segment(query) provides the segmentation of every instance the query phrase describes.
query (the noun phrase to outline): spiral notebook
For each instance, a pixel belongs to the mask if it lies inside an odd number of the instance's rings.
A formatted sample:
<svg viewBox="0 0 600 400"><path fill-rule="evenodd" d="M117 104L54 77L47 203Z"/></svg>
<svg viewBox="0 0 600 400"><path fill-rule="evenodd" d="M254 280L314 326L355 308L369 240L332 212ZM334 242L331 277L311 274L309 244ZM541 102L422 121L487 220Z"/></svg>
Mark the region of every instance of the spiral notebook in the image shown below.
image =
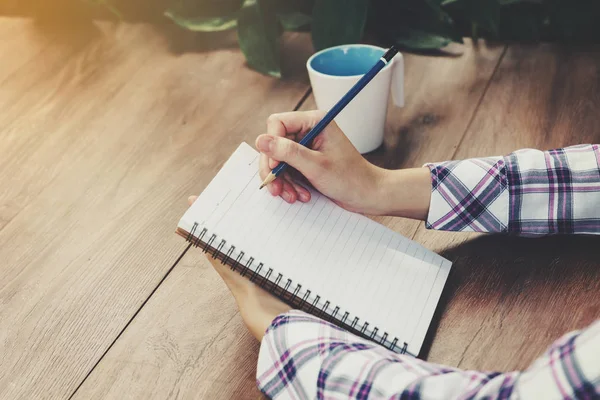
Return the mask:
<svg viewBox="0 0 600 400"><path fill-rule="evenodd" d="M258 153L246 143L242 143L179 222L177 232L191 242L294 307L304 310L398 353L418 355L452 265L449 261L367 217L346 211L318 192L312 191L311 202L290 204L264 190L259 190Z"/></svg>

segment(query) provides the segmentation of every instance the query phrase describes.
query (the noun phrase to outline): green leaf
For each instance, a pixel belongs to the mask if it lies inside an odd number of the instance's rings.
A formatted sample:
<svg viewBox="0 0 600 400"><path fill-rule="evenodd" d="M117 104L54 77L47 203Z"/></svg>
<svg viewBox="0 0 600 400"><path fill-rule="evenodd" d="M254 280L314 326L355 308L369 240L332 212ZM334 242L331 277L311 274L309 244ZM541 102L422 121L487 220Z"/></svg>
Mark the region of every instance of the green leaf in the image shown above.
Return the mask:
<svg viewBox="0 0 600 400"><path fill-rule="evenodd" d="M180 26L191 31L202 32L212 32L223 31L235 28L237 25L237 16L213 17L197 17L187 18L176 14L171 10L166 10L165 15Z"/></svg>
<svg viewBox="0 0 600 400"><path fill-rule="evenodd" d="M445 47L453 41L451 38L438 35L418 30L409 30L408 35L396 39L396 43L400 45L411 49L426 50L436 50Z"/></svg>
<svg viewBox="0 0 600 400"><path fill-rule="evenodd" d="M428 32L429 34L451 40L458 43L464 43L462 35L456 30L452 18L440 7L441 0L426 0L425 3L431 11L427 14L430 15L433 13L433 17L418 19L419 22L414 30L417 31Z"/></svg>
<svg viewBox="0 0 600 400"><path fill-rule="evenodd" d="M240 10L244 3L244 0L178 0L166 11L169 13L190 19L194 18L221 17L233 15Z"/></svg>
<svg viewBox="0 0 600 400"><path fill-rule="evenodd" d="M497 36L499 28L500 12L500 5L497 0L474 0L477 5L473 10L473 20L477 25L482 27Z"/></svg>
<svg viewBox="0 0 600 400"><path fill-rule="evenodd" d="M269 4L269 8L274 10L278 13L286 13L299 12L306 15L310 15L314 7L315 0L271 0Z"/></svg>
<svg viewBox="0 0 600 400"><path fill-rule="evenodd" d="M296 31L301 30L311 24L312 19L311 16L300 12L290 12L288 13L278 13L278 17L283 27L287 31Z"/></svg>
<svg viewBox="0 0 600 400"><path fill-rule="evenodd" d="M499 0L446 0L441 4L455 10L454 12L470 22L473 32L478 32L480 28L496 36L498 35L500 18L500 5Z"/></svg>
<svg viewBox="0 0 600 400"><path fill-rule="evenodd" d="M330 47L339 45L357 43L362 39L367 18L368 4L368 0L316 0L313 11L312 34L312 39L315 50L319 50Z"/></svg>
<svg viewBox="0 0 600 400"><path fill-rule="evenodd" d="M215 32L228 30L236 27L237 14L242 6L244 0L179 0L170 8L164 12L164 15L169 18L178 25L188 30L200 32Z"/></svg>
<svg viewBox="0 0 600 400"><path fill-rule="evenodd" d="M441 6L444 6L458 2L463 2L463 0L445 0L440 3Z"/></svg>
<svg viewBox="0 0 600 400"><path fill-rule="evenodd" d="M248 64L251 68L274 77L281 78L279 23L274 12L265 7L262 1L248 1L240 11L238 22L238 39L240 47L246 58Z"/></svg>
<svg viewBox="0 0 600 400"><path fill-rule="evenodd" d="M404 47L421 49L438 47L438 44L442 45L449 40L459 43L463 43L463 35L457 30L453 20L439 4L442 0L405 0L401 1L391 0L378 0L387 2L385 4L379 3L377 7L370 7L367 29L370 35L375 35L380 42L388 44L397 43Z"/></svg>

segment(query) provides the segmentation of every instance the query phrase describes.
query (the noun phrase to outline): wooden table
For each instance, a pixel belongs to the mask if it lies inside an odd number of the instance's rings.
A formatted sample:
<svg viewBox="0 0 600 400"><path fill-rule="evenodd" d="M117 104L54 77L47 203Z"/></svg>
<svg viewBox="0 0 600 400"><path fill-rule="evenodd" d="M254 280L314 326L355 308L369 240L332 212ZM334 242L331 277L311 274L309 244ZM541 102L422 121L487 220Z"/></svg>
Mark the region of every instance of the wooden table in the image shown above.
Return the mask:
<svg viewBox="0 0 600 400"><path fill-rule="evenodd" d="M293 34L285 37L286 80L278 81L248 70L232 35L199 36L173 28L134 23L93 22L58 23L12 16L0 18L0 215L0 395L1 399L256 398L255 363L259 346L246 331L226 287L197 250L185 253L186 243L173 232L186 207L186 196L200 193L242 139L252 144L270 113L314 107L303 63L311 52L309 37ZM443 57L406 54L406 108L391 109L384 148L368 157L387 168L418 166L425 162L508 153L522 147L550 148L600 140L600 49L551 46L494 46L468 43ZM562 333L585 326L600 316L598 238L515 239L426 231L421 222L381 217L383 223L451 259L455 263L421 357L462 368L505 370L525 367Z"/></svg>

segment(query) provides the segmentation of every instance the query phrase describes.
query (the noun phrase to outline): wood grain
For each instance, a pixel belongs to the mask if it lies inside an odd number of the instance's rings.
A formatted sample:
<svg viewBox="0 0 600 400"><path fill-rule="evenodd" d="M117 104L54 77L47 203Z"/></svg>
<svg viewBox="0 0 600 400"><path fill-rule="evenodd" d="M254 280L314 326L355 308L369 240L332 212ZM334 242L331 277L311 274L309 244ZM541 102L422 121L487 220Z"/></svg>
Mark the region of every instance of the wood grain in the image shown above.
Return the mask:
<svg viewBox="0 0 600 400"><path fill-rule="evenodd" d="M0 49L9 56L0 65L0 188L0 398L67 398L75 392L75 398L258 398L254 378L258 344L246 331L224 284L198 251L190 251L177 263L186 243L173 232L187 205L184 198L202 190L241 140L253 141L270 113L292 110L308 88L303 65L310 46L308 38L298 34L286 38L287 81L277 81L248 70L232 35L198 36L175 29L136 24L82 22L74 24L0 17ZM406 55L406 109L390 111L384 147L366 157L388 168L413 167L431 161L506 153L522 147L549 148L598 140L600 90L599 49L569 49L553 46L503 48L466 45L455 58ZM432 361L468 368L507 370L524 367L563 332L585 326L600 315L600 269L595 255L598 238L554 238L531 240L427 231L413 221L380 217L380 221L454 261L454 266L422 355ZM315 108L310 98L302 109Z"/></svg>
<svg viewBox="0 0 600 400"><path fill-rule="evenodd" d="M264 122L270 113L292 109L308 89L304 75L281 82L249 70L240 51L233 48L235 36L201 38L180 30L160 31L148 25L101 23L63 25L41 24L29 20L1 18L0 31L19 39L0 41L1 50L18 48L21 54L1 66L0 117L0 260L0 398L69 398L174 264L186 245L173 232L187 205L185 198L204 187L241 140L251 140L264 129ZM307 40L289 36L287 48L296 59L306 47ZM178 43L185 53L172 52L172 43ZM300 71L296 61L290 73ZM221 49L207 52L219 43Z"/></svg>
<svg viewBox="0 0 600 400"><path fill-rule="evenodd" d="M197 249L191 249L103 359L78 391L75 399L116 398L125 392L133 398L256 398L258 394L254 379L258 346L243 328L240 317L231 311L231 300L213 299L212 291L204 295L204 280L219 288L218 294L225 289L218 281L216 274ZM386 149L375 155L397 168L412 163L420 163L430 157L448 158L469 124L454 102L461 102L468 113L473 113L483 93L486 84L498 62L504 48L489 49L482 46L478 50L467 46L461 58L437 58L407 55L407 69L414 74L407 80L409 97L406 117L399 112L391 115ZM430 121L432 111L453 128L454 135L444 136L449 148L441 149L434 146L436 136L443 135L444 125ZM175 363L166 359L160 347L149 345L153 337L168 337L173 343ZM442 93L457 93L455 98L440 99L430 91L434 86ZM165 304L175 287L179 289L178 300L173 304ZM216 304L225 311L217 318L210 304ZM410 143L418 150L400 149L400 143ZM212 326L200 327L210 323L219 328L228 322L227 328L215 332ZM221 343L224 356L214 349L215 343ZM143 386L141 377L146 377L151 384ZM457 80L452 82L440 78L452 76ZM302 109L314 107L314 103L303 104ZM191 366L184 368L188 360L194 360ZM200 271L188 272L190 265ZM470 65L479 65L480 69L471 68ZM187 280L176 278L185 274ZM425 154L418 154L425 149L430 151ZM185 345L193 340L195 346ZM387 218L388 223L396 222Z"/></svg>
<svg viewBox="0 0 600 400"><path fill-rule="evenodd" d="M504 47L481 44L474 46L468 39L464 46L457 45L448 47L444 56L428 56L412 54L403 54L405 62L405 107L399 109L390 104L383 147L365 156L372 162L388 169L419 167L425 163L449 159L453 156L467 129L485 92L488 83L504 51ZM418 222L406 219L386 217L373 218L406 236L411 237L419 226ZM308 110L317 108L312 94L303 105L301 110Z"/></svg>
<svg viewBox="0 0 600 400"><path fill-rule="evenodd" d="M77 392L73 399L176 399L210 399L214 398L233 399L257 399L260 395L255 382L257 350L260 344L248 332L239 316L233 298L221 279L199 249L191 248L182 260L159 288L128 328L106 355Z"/></svg>
<svg viewBox="0 0 600 400"><path fill-rule="evenodd" d="M422 226L415 236L416 240L451 259L454 263L442 303L429 338L432 342L428 360L470 369L508 370L525 368L553 342L568 331L585 327L600 316L600 263L596 254L600 238L588 237L559 237L540 239L526 239L426 231ZM600 53L598 48L570 49L546 45L533 47L511 46L504 57L475 118L456 153L455 159L505 154L521 148L551 149L576 144L600 141L600 115L597 111L600 106Z"/></svg>

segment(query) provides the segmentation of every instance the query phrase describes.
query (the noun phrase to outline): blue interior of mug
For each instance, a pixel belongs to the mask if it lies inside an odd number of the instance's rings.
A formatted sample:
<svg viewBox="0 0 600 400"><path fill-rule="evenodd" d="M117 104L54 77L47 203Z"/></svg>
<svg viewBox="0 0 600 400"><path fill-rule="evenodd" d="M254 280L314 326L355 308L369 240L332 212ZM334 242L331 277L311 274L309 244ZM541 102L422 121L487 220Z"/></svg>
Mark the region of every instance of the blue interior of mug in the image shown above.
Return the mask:
<svg viewBox="0 0 600 400"><path fill-rule="evenodd" d="M337 76L347 76L362 75L369 71L373 66L384 54L384 50L377 48L366 46L355 45L353 46L346 46L328 49L314 56L310 63L311 68L318 72L328 75Z"/></svg>

